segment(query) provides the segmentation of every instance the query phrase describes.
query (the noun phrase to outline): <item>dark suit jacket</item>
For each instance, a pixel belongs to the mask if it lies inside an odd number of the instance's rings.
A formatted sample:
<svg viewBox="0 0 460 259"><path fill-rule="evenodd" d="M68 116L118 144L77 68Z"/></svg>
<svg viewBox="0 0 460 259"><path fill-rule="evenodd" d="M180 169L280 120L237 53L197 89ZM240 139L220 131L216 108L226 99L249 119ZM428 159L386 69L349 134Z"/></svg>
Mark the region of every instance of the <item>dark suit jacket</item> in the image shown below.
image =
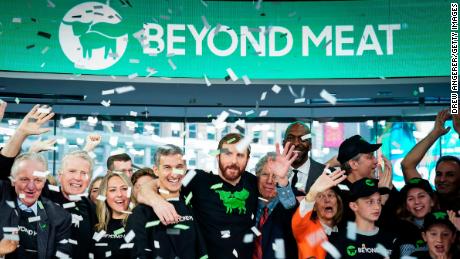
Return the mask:
<svg viewBox="0 0 460 259"><path fill-rule="evenodd" d="M63 244L59 242L62 240L67 240L70 238L71 216L67 211L45 198L41 197L39 199L43 205L44 209L37 207L37 216L40 216L40 220L37 224L37 237L38 259L55 258L56 250L71 256L71 244L69 243ZM17 196L14 189L9 181L0 181L0 238L3 239L3 227L17 227L19 222L18 206L17 201ZM25 258L24 251L20 245L16 250L16 251L6 256L6 258ZM11 208L7 203L7 201L15 202L15 208Z"/></svg>
<svg viewBox="0 0 460 259"><path fill-rule="evenodd" d="M285 258L297 258L298 254L297 249L297 244L295 239L292 233L291 221L292 217L296 210L298 205L291 209L285 209L281 203L278 203L267 219L262 228L262 243L263 259L270 259L277 258L273 249L273 245L276 239L284 239Z"/></svg>
<svg viewBox="0 0 460 259"><path fill-rule="evenodd" d="M305 193L309 193L308 192L313 184L316 180L322 173L325 167L325 165L318 162L310 158L309 157L310 161L310 169L309 169L307 182L305 188Z"/></svg>

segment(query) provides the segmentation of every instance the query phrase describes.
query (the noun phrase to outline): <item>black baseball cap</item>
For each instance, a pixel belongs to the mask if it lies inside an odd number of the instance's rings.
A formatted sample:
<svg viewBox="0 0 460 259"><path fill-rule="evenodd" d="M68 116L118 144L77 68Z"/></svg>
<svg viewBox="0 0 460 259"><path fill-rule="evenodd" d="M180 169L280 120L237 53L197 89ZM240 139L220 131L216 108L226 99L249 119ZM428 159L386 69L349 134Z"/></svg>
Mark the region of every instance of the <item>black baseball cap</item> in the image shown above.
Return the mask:
<svg viewBox="0 0 460 259"><path fill-rule="evenodd" d="M386 194L390 193L388 188L379 188L378 185L378 180L376 179L367 178L363 178L353 183L350 187L350 201L354 202L355 201L360 198L367 197L368 197L374 194L375 193Z"/></svg>
<svg viewBox="0 0 460 259"><path fill-rule="evenodd" d="M426 215L424 219L423 230L424 231L428 230L431 226L438 224L443 224L453 231L454 233L456 232L456 228L453 224L449 219L449 217L446 211L435 211Z"/></svg>
<svg viewBox="0 0 460 259"><path fill-rule="evenodd" d="M365 153L364 154L373 152L380 148L382 144L370 144L359 135L355 135L351 137L342 142L339 148L339 150L337 160L342 164L346 162L357 155L361 153Z"/></svg>
<svg viewBox="0 0 460 259"><path fill-rule="evenodd" d="M401 194L404 201L407 197L408 191L414 188L419 188L426 191L430 196L433 196L434 192L433 188L432 187L428 181L422 178L411 178L400 191Z"/></svg>

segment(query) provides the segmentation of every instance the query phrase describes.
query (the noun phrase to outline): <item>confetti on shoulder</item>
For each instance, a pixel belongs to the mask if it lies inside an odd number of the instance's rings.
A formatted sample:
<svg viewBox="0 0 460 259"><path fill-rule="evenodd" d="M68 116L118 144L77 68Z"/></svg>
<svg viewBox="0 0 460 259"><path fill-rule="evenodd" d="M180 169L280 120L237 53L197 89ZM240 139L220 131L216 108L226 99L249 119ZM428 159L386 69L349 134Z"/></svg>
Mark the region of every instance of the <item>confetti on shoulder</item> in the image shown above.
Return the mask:
<svg viewBox="0 0 460 259"><path fill-rule="evenodd" d="M184 230L186 230L190 228L189 226L182 224L176 224L174 227L174 228Z"/></svg>
<svg viewBox="0 0 460 259"><path fill-rule="evenodd" d="M217 183L219 184L215 184L210 187L210 189L217 189L222 188L223 184L224 183Z"/></svg>
<svg viewBox="0 0 460 259"><path fill-rule="evenodd" d="M151 221L146 223L145 228L148 228L156 226L160 224L160 220L154 220L156 221Z"/></svg>
<svg viewBox="0 0 460 259"><path fill-rule="evenodd" d="M125 233L125 229L123 228L124 227L120 228L116 230L113 232L115 235L119 235Z"/></svg>

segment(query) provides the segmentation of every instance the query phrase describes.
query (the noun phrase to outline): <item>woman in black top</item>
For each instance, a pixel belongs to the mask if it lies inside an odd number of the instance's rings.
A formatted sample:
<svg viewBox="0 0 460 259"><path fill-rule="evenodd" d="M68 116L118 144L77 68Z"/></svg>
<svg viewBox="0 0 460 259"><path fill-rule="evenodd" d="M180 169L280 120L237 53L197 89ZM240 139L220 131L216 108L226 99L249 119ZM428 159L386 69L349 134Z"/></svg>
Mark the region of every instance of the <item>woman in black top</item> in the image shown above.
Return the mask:
<svg viewBox="0 0 460 259"><path fill-rule="evenodd" d="M401 204L398 213L400 220L397 225L397 229L405 231L398 231L400 234L397 246L399 247L398 251L394 251L394 255L399 252L399 256L408 256L412 253L418 251L427 251L428 249L425 242L422 237L422 229L424 221L424 217L433 210L438 208L437 200L434 192L430 184L427 180L420 178L411 178L401 190Z"/></svg>
<svg viewBox="0 0 460 259"><path fill-rule="evenodd" d="M125 233L125 226L133 204L131 198L131 194L132 186L130 181L125 175L114 172L110 172L103 178L99 188L99 198L96 204L96 209L98 221L95 227L95 233L93 237L93 250L94 258L105 258L109 257L114 259L121 258L128 258L130 254L130 249L134 246L130 242L133 237L133 233Z"/></svg>

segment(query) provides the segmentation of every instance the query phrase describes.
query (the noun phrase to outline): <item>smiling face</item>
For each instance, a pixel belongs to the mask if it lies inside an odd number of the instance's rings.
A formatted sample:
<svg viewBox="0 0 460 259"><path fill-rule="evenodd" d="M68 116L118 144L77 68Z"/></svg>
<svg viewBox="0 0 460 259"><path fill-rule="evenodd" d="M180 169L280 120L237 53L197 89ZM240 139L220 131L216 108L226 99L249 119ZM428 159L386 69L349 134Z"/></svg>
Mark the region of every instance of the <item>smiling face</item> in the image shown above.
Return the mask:
<svg viewBox="0 0 460 259"><path fill-rule="evenodd" d="M297 156L296 160L292 163L292 167L297 168L299 167L307 161L309 156L309 152L311 148L311 138L302 140L302 136L310 133L310 130L303 125L299 123L295 123L288 128L285 133L285 137L283 141L283 145L284 147L288 141L295 146L294 152L296 152Z"/></svg>
<svg viewBox="0 0 460 259"><path fill-rule="evenodd" d="M109 179L107 184L106 201L107 205L111 208L112 212L112 218L120 218L124 217L123 211L127 211L129 204L130 200L128 196L128 190L129 186L121 179L121 177L115 175Z"/></svg>
<svg viewBox="0 0 460 259"><path fill-rule="evenodd" d="M237 151L237 143L233 144L223 144L221 150L220 154L218 156L218 161L220 172L221 177L229 183L236 184L239 180L241 176L244 172L249 159L248 151L246 149L242 152Z"/></svg>
<svg viewBox="0 0 460 259"><path fill-rule="evenodd" d="M373 174L376 168L377 168L378 162L373 152L369 153L361 154L357 160L350 160L349 163L353 173L357 178L356 179L358 180L364 178L373 178Z"/></svg>
<svg viewBox="0 0 460 259"><path fill-rule="evenodd" d="M41 194L43 188L45 184L45 178L41 177L34 176L34 171L38 171L42 172L46 171L46 167L41 162L34 160L24 160L20 162L18 171L17 172L12 183L19 198L21 202L30 207L37 201Z"/></svg>
<svg viewBox="0 0 460 259"><path fill-rule="evenodd" d="M269 172L268 167L268 165L264 165L263 169L262 170L258 176L258 189L261 196L263 198L269 201L275 197L276 197L277 193L276 187L275 184L274 174Z"/></svg>
<svg viewBox="0 0 460 259"><path fill-rule="evenodd" d="M88 186L90 181L91 170L91 166L89 162L81 157L75 156L68 156L63 162L62 168L59 174L59 180L61 184L63 194L66 196L83 194Z"/></svg>
<svg viewBox="0 0 460 259"><path fill-rule="evenodd" d="M95 203L96 203L98 195L99 195L99 189L102 179L99 179L94 182L92 188L91 186L90 195L90 199Z"/></svg>
<svg viewBox="0 0 460 259"><path fill-rule="evenodd" d="M460 188L460 166L456 162L452 161L442 161L436 168L435 184L437 191L441 194L454 194L458 192Z"/></svg>
<svg viewBox="0 0 460 259"><path fill-rule="evenodd" d="M445 225L443 224L435 224L428 229L424 232L422 232L422 237L426 242L428 246L429 251L432 256L436 256L433 258L449 258L445 255L449 254L451 246L455 243L455 233Z"/></svg>
<svg viewBox="0 0 460 259"><path fill-rule="evenodd" d="M181 188L181 182L184 176L186 169L186 165L182 155L180 154L173 154L171 155L161 155L159 161L159 165L154 167L154 173L158 176L158 180L160 188L169 192L169 196L178 196Z"/></svg>
<svg viewBox="0 0 460 259"><path fill-rule="evenodd" d="M333 190L329 189L319 194L318 194L316 198L315 207L318 217L319 218L324 222L333 220L336 215L338 211L338 202L336 194Z"/></svg>
<svg viewBox="0 0 460 259"><path fill-rule="evenodd" d="M424 190L420 188L413 188L408 191L408 192L406 200L406 207L407 209L415 218L420 219L424 218L427 214L431 212L433 205L434 207L434 202L429 194Z"/></svg>

